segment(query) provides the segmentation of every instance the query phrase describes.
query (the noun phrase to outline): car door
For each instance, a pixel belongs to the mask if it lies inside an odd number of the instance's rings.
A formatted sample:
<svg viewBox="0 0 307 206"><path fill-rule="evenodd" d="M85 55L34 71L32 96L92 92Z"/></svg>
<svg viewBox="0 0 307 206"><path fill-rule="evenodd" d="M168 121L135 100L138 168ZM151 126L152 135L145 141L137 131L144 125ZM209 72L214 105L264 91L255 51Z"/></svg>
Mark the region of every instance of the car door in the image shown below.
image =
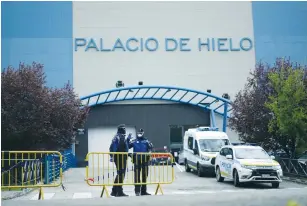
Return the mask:
<svg viewBox="0 0 307 206"><path fill-rule="evenodd" d="M188 138L188 147L186 155L187 153L187 160L188 164L193 166L193 161L194 155L193 151L194 145L194 138L190 136Z"/></svg>
<svg viewBox="0 0 307 206"><path fill-rule="evenodd" d="M227 147L228 148L224 148L222 161L221 164L221 171L224 171L222 172L221 172L224 177L231 177L232 160L226 158L227 155L231 155L232 153L232 149Z"/></svg>
<svg viewBox="0 0 307 206"><path fill-rule="evenodd" d="M194 154L194 152L193 151L194 156L193 154L193 165L196 169L197 167L197 162L199 162L201 160L200 155L200 153L198 143L196 139L194 139L194 146L193 150L196 150L196 154Z"/></svg>
<svg viewBox="0 0 307 206"><path fill-rule="evenodd" d="M228 148L224 148L220 150L220 152L217 162L218 160L218 164L220 168L221 175L223 176L227 176L225 166L226 159L226 155Z"/></svg>
<svg viewBox="0 0 307 206"><path fill-rule="evenodd" d="M232 173L233 157L233 152L232 148L227 148L227 150L225 152L226 156L225 154L225 159L224 164L225 172L227 175L227 177L232 177ZM227 159L226 157L227 155L231 155L232 157L232 159Z"/></svg>

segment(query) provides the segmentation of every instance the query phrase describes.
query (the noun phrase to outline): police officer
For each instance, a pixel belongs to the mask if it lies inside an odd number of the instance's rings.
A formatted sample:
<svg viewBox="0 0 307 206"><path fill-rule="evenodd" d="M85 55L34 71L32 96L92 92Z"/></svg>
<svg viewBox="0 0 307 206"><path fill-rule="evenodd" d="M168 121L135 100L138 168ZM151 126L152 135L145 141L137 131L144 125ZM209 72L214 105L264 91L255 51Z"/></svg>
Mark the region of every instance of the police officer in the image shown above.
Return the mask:
<svg viewBox="0 0 307 206"><path fill-rule="evenodd" d="M142 183L146 183L146 180L148 176L148 166L150 158L150 155L142 154L133 154L134 172L134 182L137 183L141 183L140 179L140 175L142 172ZM129 148L133 148L133 152L136 153L147 153L151 151L153 147L152 143L144 137L144 131L145 130L141 129L137 132L137 138L131 141L129 137L130 144L129 142ZM147 194L147 189L146 184L141 185L135 185L135 193L137 196L142 195L152 195L148 193Z"/></svg>
<svg viewBox="0 0 307 206"><path fill-rule="evenodd" d="M129 151L128 144L129 142L127 138L126 140L126 129L124 124L120 124L117 129L117 133L112 140L110 147L110 152L127 152ZM126 168L127 164L127 155L121 154L116 154L112 155L111 153L111 158L115 163L117 170L117 175L115 179L114 184L118 184L123 183L123 181L125 177ZM111 194L111 196L121 197L124 196L128 196L123 191L122 185L118 186L113 186Z"/></svg>

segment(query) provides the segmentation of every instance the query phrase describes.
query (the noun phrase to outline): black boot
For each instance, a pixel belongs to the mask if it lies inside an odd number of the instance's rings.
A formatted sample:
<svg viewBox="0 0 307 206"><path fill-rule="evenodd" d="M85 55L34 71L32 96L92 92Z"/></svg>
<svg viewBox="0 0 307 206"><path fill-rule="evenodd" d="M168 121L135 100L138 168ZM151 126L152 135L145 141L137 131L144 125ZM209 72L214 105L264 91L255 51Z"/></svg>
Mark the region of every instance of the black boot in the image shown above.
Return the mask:
<svg viewBox="0 0 307 206"><path fill-rule="evenodd" d="M137 185L135 187L135 194L136 196L140 196L141 195L140 191L140 187L141 186Z"/></svg>
<svg viewBox="0 0 307 206"><path fill-rule="evenodd" d="M115 186L113 186L112 191L110 195L114 197L117 196L117 187Z"/></svg>
<svg viewBox="0 0 307 206"><path fill-rule="evenodd" d="M127 197L129 195L125 194L123 191L116 194L118 195L115 197Z"/></svg>
<svg viewBox="0 0 307 206"><path fill-rule="evenodd" d="M146 192L141 192L142 197L143 196L147 195L151 195L152 194L148 193L145 191Z"/></svg>
<svg viewBox="0 0 307 206"><path fill-rule="evenodd" d="M127 197L128 195L124 193L122 188L118 188L118 191L116 197Z"/></svg>
<svg viewBox="0 0 307 206"><path fill-rule="evenodd" d="M147 193L147 186L146 185L142 185L141 189L141 193L142 197L144 195L152 195L149 193Z"/></svg>

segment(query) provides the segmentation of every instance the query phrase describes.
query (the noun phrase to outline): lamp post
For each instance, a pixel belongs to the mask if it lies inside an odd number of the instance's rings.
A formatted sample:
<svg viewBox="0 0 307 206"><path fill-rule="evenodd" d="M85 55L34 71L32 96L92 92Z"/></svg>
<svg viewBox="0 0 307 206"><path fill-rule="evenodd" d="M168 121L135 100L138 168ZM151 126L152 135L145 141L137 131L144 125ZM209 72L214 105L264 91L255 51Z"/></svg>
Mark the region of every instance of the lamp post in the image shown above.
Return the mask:
<svg viewBox="0 0 307 206"><path fill-rule="evenodd" d="M227 124L227 119L228 103L226 102L224 103L224 107L223 122L223 132L226 132ZM228 93L224 93L222 96L224 99L228 99L229 101L230 97Z"/></svg>

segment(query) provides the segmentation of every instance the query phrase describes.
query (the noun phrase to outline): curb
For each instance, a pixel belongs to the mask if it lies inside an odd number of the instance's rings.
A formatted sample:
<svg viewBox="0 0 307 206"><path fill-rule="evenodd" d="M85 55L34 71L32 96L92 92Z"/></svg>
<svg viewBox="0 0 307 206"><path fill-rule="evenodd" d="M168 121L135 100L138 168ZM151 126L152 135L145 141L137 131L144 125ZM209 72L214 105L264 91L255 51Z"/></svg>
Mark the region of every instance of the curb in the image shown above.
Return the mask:
<svg viewBox="0 0 307 206"><path fill-rule="evenodd" d="M287 177L283 177L282 179L286 181L288 181L295 182L295 183L307 185L307 180L299 179L301 178Z"/></svg>
<svg viewBox="0 0 307 206"><path fill-rule="evenodd" d="M5 197L2 197L1 200L9 200L17 198L28 194L32 192L38 188L31 188L29 189L25 189L21 192L16 192L12 194Z"/></svg>

